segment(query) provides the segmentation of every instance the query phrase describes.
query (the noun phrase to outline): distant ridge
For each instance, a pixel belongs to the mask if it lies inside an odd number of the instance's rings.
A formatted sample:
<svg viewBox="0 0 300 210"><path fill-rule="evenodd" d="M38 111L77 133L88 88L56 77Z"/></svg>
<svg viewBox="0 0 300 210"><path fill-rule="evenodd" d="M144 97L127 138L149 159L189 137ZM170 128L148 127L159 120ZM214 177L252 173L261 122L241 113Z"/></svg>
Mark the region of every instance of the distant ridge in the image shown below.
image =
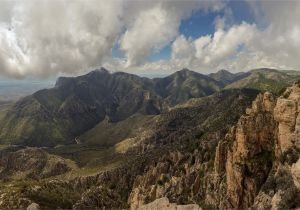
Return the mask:
<svg viewBox="0 0 300 210"><path fill-rule="evenodd" d="M122 72L117 72L111 73L107 70L102 68L84 75L76 77L61 77L57 79L55 87L47 90L41 90L16 102L11 109L8 110L0 124L0 143L8 143L35 146L54 146L58 144L73 144L75 137L90 129L98 123L105 119L115 122L123 120L136 113L147 115L153 115L158 114L179 103L183 103L191 98L196 98L206 96L222 89L217 81L207 76L187 70L178 71L168 77L152 79Z"/></svg>
<svg viewBox="0 0 300 210"><path fill-rule="evenodd" d="M236 81L246 77L249 76L250 73L248 72L241 72L233 74L227 70L222 69L215 73L212 73L208 75L210 77L221 83L223 86L224 87L229 84Z"/></svg>
<svg viewBox="0 0 300 210"><path fill-rule="evenodd" d="M116 122L121 121L135 114L150 115L156 115L166 111L178 104L183 103L193 98L198 98L210 95L223 89L236 89L247 88L259 90L278 92L290 84L295 80L300 78L298 75L272 69L257 69L244 73L237 73L233 74L226 70L222 70L208 75L204 75L187 69L183 69L163 78L156 78L152 79L122 72L116 72L110 73L107 69L101 68L77 77L61 77L57 79L55 87L49 89L41 90L16 102L11 108L7 110L0 122L0 143L4 143L19 144L33 146L54 146L58 144L72 144L75 142L74 138L92 128L97 124L105 119L112 122Z"/></svg>

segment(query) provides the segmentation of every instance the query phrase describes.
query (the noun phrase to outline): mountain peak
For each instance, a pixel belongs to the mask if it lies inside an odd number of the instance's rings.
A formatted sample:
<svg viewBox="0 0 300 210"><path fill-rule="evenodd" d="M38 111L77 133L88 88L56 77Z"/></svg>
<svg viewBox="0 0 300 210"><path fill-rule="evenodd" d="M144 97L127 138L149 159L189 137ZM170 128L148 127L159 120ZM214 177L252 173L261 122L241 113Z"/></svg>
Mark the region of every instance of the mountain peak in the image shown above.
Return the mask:
<svg viewBox="0 0 300 210"><path fill-rule="evenodd" d="M231 72L225 69L222 69L217 72L215 73L222 73L225 74L223 73L229 74L233 74Z"/></svg>
<svg viewBox="0 0 300 210"><path fill-rule="evenodd" d="M235 75L233 73L229 72L229 71L224 69L220 69L220 70L214 73L209 74L212 75L217 75L221 76L226 75Z"/></svg>
<svg viewBox="0 0 300 210"><path fill-rule="evenodd" d="M183 69L178 72L190 72L192 71L186 68L183 68Z"/></svg>
<svg viewBox="0 0 300 210"><path fill-rule="evenodd" d="M194 72L186 68L184 68L180 70L175 72L174 74L186 74L192 72Z"/></svg>
<svg viewBox="0 0 300 210"><path fill-rule="evenodd" d="M109 74L110 72L110 71L103 67L101 67L101 68L93 70L89 73L87 74L101 73L105 73Z"/></svg>
<svg viewBox="0 0 300 210"><path fill-rule="evenodd" d="M74 79L77 77L69 77L61 76L63 77L58 77L55 84L55 87L71 84L69 83L75 80ZM101 68L93 70L88 73L84 75L81 75L85 77L85 76L94 77L96 75L101 74L99 75L104 74L110 74L110 71L102 67Z"/></svg>
<svg viewBox="0 0 300 210"><path fill-rule="evenodd" d="M223 69L220 70L214 73L209 74L209 78L210 77L217 81L221 83L225 86L231 83L237 79L237 75L236 75L232 73L227 70Z"/></svg>
<svg viewBox="0 0 300 210"><path fill-rule="evenodd" d="M182 68L184 69L177 71L171 75L177 75L185 77L190 76L188 75L199 74L200 76L200 73L190 70L186 68Z"/></svg>
<svg viewBox="0 0 300 210"><path fill-rule="evenodd" d="M65 77L61 76L63 77L58 77L55 84L55 87L62 86L68 84L72 81L73 81L73 77Z"/></svg>

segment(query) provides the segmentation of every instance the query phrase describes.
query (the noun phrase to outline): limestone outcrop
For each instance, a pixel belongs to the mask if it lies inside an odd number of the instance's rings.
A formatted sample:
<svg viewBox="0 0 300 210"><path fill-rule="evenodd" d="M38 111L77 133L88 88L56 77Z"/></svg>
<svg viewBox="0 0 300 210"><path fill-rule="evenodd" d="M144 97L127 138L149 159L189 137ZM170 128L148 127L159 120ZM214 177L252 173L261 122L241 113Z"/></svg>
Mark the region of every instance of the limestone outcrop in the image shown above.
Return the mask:
<svg viewBox="0 0 300 210"><path fill-rule="evenodd" d="M213 180L212 182L220 182L225 183L225 195L220 192L213 194L214 199L213 201L208 194L206 201L211 204L220 208L225 208L244 209L253 206L260 209L271 207L276 209L280 207L291 208L300 205L296 198L299 198L299 156L300 152L299 141L300 135L299 131L300 121L298 114L300 111L300 90L299 83L295 83L294 85L286 90L283 95L276 99L274 95L268 92L258 95L251 108L246 110L246 115L242 116L237 123L226 136L224 140L220 141L216 151Z"/></svg>
<svg viewBox="0 0 300 210"><path fill-rule="evenodd" d="M162 210L160 209L169 210L201 210L201 209L198 205L194 204L184 205L178 205L169 202L168 198L164 197L159 199L158 199L150 203L139 207L137 210Z"/></svg>
<svg viewBox="0 0 300 210"><path fill-rule="evenodd" d="M261 186L265 181L272 167L272 154L275 141L277 123L274 119L272 112L275 105L275 100L273 95L267 92L267 93L258 95L256 99L252 104L252 108L247 110L247 115L241 117L238 122L237 125L232 128L229 134L225 137L225 141L220 142L216 153L215 166L215 171L218 175L222 175L223 172L225 176L224 182L226 182L227 192L225 197L220 199L219 208L225 206L228 208L246 208L251 206L255 197L259 191Z"/></svg>

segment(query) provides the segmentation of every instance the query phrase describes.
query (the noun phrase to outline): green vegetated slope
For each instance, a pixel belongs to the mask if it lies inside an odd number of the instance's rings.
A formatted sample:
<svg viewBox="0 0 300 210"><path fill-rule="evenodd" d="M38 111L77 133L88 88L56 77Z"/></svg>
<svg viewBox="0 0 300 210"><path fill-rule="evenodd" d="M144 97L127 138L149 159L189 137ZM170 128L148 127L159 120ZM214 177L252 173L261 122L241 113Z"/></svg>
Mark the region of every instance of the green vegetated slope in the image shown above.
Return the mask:
<svg viewBox="0 0 300 210"><path fill-rule="evenodd" d="M198 73L185 69L177 72L169 76L164 78L154 79L156 91L166 100L168 104L175 105L179 103L183 103L184 102L191 98L196 98L205 96L210 95L215 92L221 90L222 87L221 83L208 76Z"/></svg>
<svg viewBox="0 0 300 210"><path fill-rule="evenodd" d="M108 163L120 160L120 158L125 160L133 153L140 152L145 149L159 147L163 145L169 145L173 146L180 143L181 136L188 136L192 139L196 136L201 135L209 130L221 130L226 128L226 122L234 122L240 115L253 98L255 97L258 91L247 89L242 90L228 90L220 92L208 97L201 98L192 104L189 101L169 111L159 115L138 115L130 117L123 121L119 122L102 122L78 138L81 143L74 145L59 146L48 150L52 153L67 158L72 159L82 166L87 165L92 167L97 165L102 166Z"/></svg>
<svg viewBox="0 0 300 210"><path fill-rule="evenodd" d="M125 118L138 111L145 112L157 112L157 108L153 105L151 101L145 99L147 94L151 95L151 90L146 89L147 82L142 82L144 79L131 75L126 75L118 74L113 76L104 70L93 72L82 77L72 78L60 78L55 88L46 90L42 90L17 102L7 114L5 118L1 123L1 142L11 142L14 144L20 144L42 146L53 146L57 144L71 144L75 142L74 137L91 128L107 116L112 120L120 120Z"/></svg>
<svg viewBox="0 0 300 210"><path fill-rule="evenodd" d="M12 102L0 102L0 121L2 121L2 120L5 116L7 112L12 105Z"/></svg>
<svg viewBox="0 0 300 210"><path fill-rule="evenodd" d="M78 138L80 142L88 145L96 145L102 147L106 147L114 145L119 142L126 139L130 140L146 131L150 131L153 127L157 118L157 115L145 115L137 114L131 116L124 120L119 122L110 122L106 120L101 122L91 129L86 132Z"/></svg>
<svg viewBox="0 0 300 210"><path fill-rule="evenodd" d="M0 123L1 127L0 134L0 143L21 144L35 146L54 146L60 144L71 144L75 143L74 138L82 134L96 125L104 119L114 122L123 120L136 113L147 115L157 114L176 103L184 102L190 98L208 95L220 89L218 82L204 75L186 70L175 73L167 78L152 80L125 73L118 72L112 74L104 69L101 69L79 77L73 78L59 78L55 87L50 89L41 90L16 102L7 112L4 118Z"/></svg>
<svg viewBox="0 0 300 210"><path fill-rule="evenodd" d="M258 69L250 71L248 76L240 80L234 82L226 86L227 89L234 88L251 88L263 91L270 91L276 93L278 93L288 86L290 86L293 82L294 81L300 79L300 75L298 74L292 73L295 71L280 71L272 69Z"/></svg>

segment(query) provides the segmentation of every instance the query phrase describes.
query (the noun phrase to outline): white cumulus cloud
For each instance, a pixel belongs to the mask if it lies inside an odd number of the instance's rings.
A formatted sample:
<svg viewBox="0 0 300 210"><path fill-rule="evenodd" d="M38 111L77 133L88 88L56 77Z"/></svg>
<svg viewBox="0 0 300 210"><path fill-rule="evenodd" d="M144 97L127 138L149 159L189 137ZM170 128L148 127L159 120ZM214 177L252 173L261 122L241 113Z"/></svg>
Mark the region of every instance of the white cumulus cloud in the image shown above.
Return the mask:
<svg viewBox="0 0 300 210"><path fill-rule="evenodd" d="M121 70L135 73L156 72L171 72L184 68L188 68L205 72L211 72L223 68L235 71L244 71L252 68L265 67L270 67L286 69L300 69L300 12L300 1L247 1L249 8L255 15L255 23L250 23L234 20L235 15L227 1L223 0L204 1L200 0L153 0L149 1L143 0L76 0L72 1L62 0L29 0L19 1L1 0L0 7L0 75L21 78L28 76L37 76L44 77L60 74L77 74L99 66L104 66L113 70ZM179 29L182 22L196 12L209 13L214 12L215 18L215 32L192 38L181 34ZM171 51L170 59L151 62L149 59L153 54L170 45ZM200 31L207 26L199 25ZM111 53L120 53L117 57Z"/></svg>
<svg viewBox="0 0 300 210"><path fill-rule="evenodd" d="M75 73L92 66L99 65L106 56L110 56L111 49L122 28L122 24L120 17L123 11L120 1L101 1L91 0L87 1L81 0L70 1L58 0L51 1L47 0L34 1L30 0L28 1L18 1L11 5L6 18L3 17L0 23L0 58L1 72L10 76L23 77L29 74L42 76L46 76L60 72L67 73Z"/></svg>
<svg viewBox="0 0 300 210"><path fill-rule="evenodd" d="M220 64L221 64L228 60L232 60L232 56L234 56L238 51L248 47L256 32L256 27L257 26L245 23L241 23L243 24L233 26L226 30L220 28L211 36L209 35L200 37L194 40L188 39L181 35L174 42L172 46L172 62L176 63L181 68L188 66L193 69L201 68L204 69L213 69L220 68Z"/></svg>
<svg viewBox="0 0 300 210"><path fill-rule="evenodd" d="M155 0L147 2L141 1L131 1L127 6L129 12L137 15L126 17L128 27L125 33L122 37L120 41L121 50L125 53L127 60L126 66L129 67L142 64L149 58L152 53L158 51L170 43L178 34L181 21L189 16L194 12L200 10L204 12L215 11L220 11L224 6L224 2L216 0L208 1L190 1Z"/></svg>

